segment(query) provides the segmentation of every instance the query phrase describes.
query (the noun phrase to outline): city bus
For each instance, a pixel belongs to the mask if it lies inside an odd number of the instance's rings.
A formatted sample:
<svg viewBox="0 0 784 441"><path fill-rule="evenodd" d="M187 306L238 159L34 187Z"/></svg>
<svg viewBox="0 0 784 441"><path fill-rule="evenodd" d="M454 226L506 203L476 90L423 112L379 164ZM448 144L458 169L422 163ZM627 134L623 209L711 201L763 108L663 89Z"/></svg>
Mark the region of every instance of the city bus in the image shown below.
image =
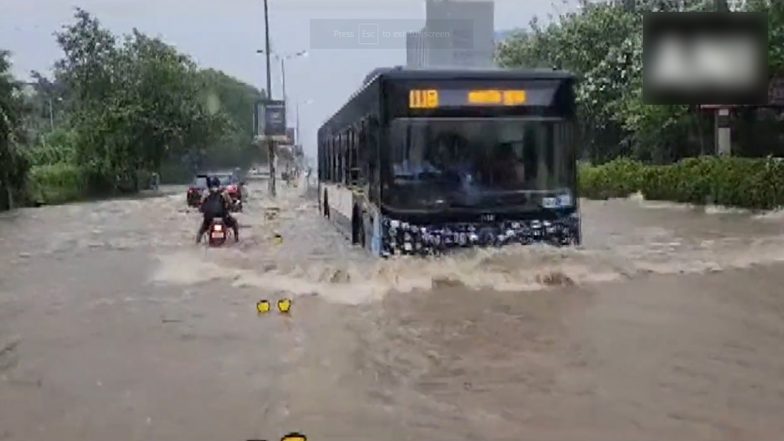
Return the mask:
<svg viewBox="0 0 784 441"><path fill-rule="evenodd" d="M318 189L320 214L332 221L351 241L379 256L406 254L431 255L466 247L542 243L558 246L580 245L581 228L577 182L577 159L574 78L569 72L550 70L428 70L397 67L377 69L366 78L363 85L318 131Z"/></svg>

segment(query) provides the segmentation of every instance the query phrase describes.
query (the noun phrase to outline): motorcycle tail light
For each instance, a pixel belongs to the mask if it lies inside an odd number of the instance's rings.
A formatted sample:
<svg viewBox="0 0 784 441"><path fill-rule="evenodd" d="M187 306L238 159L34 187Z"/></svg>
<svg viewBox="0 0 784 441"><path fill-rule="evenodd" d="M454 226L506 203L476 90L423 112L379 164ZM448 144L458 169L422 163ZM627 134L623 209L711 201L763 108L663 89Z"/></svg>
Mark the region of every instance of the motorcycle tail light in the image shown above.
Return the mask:
<svg viewBox="0 0 784 441"><path fill-rule="evenodd" d="M214 228L215 231L222 231L222 229L223 229L221 225L215 225Z"/></svg>

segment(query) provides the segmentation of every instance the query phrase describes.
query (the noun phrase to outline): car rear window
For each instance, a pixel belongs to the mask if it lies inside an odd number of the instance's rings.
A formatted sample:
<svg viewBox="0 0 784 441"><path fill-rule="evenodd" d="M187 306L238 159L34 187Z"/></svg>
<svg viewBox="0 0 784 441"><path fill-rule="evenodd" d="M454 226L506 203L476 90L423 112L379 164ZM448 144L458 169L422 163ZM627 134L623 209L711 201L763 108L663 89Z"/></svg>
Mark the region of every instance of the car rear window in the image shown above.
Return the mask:
<svg viewBox="0 0 784 441"><path fill-rule="evenodd" d="M194 181L193 186L199 188L206 188L207 186L207 182L206 177L196 177Z"/></svg>

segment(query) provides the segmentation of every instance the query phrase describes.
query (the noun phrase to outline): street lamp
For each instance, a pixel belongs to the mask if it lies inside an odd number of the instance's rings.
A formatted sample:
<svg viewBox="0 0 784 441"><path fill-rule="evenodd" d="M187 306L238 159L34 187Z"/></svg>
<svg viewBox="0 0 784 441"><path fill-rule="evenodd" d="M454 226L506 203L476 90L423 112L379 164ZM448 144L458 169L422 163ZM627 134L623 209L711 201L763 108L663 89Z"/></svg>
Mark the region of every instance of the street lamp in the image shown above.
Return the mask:
<svg viewBox="0 0 784 441"><path fill-rule="evenodd" d="M306 57L310 54L307 50L303 50L295 53L284 54L272 53L267 53L276 59L280 61L281 65L282 85L282 96L284 103L286 100L286 84L285 65L285 61L288 60L300 57ZM264 54L266 52L263 50L257 50L256 52L260 54Z"/></svg>
<svg viewBox="0 0 784 441"><path fill-rule="evenodd" d="M266 97L269 101L271 98L271 69L269 53L270 53L270 30L269 23L268 0L263 0L264 10L265 42L265 46L267 54L266 59ZM269 168L270 173L269 190L270 196L274 197L276 196L275 173L275 150L274 143L269 139L267 139L267 145Z"/></svg>
<svg viewBox="0 0 784 441"><path fill-rule="evenodd" d="M257 54L266 54L267 82L267 99L272 100L270 61L271 54L281 61L282 86L283 92L284 112L288 113L286 109L285 70L285 60L288 59L303 56L307 56L308 52L304 50L293 54L280 55L272 53L270 49L269 32L267 5L267 0L264 0L265 14L266 49L261 49L255 50ZM270 165L270 175L269 190L272 197L276 196L275 175L275 152L274 143L268 139L268 158Z"/></svg>

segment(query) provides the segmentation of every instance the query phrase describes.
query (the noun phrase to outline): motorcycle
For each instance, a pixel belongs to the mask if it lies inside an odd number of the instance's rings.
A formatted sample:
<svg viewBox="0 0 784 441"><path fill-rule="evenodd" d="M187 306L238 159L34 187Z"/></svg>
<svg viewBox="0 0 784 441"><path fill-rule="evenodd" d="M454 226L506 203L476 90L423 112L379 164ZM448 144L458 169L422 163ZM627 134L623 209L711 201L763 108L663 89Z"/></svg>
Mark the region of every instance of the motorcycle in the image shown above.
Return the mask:
<svg viewBox="0 0 784 441"><path fill-rule="evenodd" d="M229 235L227 227L224 223L222 219L218 218L212 219L212 221L207 231L208 236L208 245L211 247L219 247L223 245L226 241Z"/></svg>

